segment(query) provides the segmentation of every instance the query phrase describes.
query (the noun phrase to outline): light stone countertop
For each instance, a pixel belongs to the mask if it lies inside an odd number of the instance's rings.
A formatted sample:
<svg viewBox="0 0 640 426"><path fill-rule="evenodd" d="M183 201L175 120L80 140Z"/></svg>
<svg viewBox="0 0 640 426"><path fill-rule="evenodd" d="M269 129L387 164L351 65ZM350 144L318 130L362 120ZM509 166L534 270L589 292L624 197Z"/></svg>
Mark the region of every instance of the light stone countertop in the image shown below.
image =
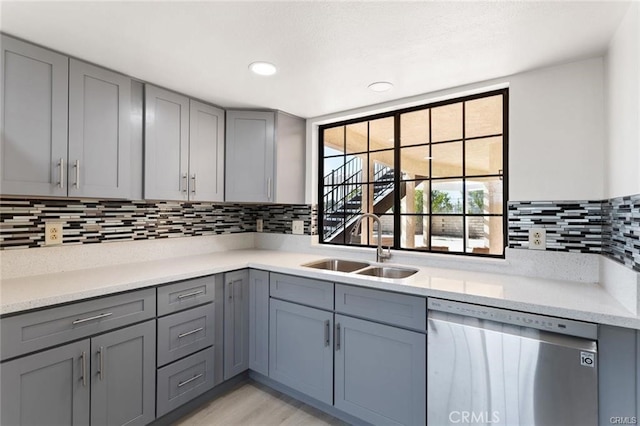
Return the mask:
<svg viewBox="0 0 640 426"><path fill-rule="evenodd" d="M398 265L418 269L418 273L408 278L397 280L371 277L354 274L319 270L301 266L302 264L322 259L327 256L270 250L249 249L245 250L234 250L167 259L7 279L0 281L0 311L2 315L157 285L210 274L215 274L247 267L402 293L434 297L611 325L640 329L640 317L626 309L598 284L526 277L483 272L462 271L429 267Z"/></svg>

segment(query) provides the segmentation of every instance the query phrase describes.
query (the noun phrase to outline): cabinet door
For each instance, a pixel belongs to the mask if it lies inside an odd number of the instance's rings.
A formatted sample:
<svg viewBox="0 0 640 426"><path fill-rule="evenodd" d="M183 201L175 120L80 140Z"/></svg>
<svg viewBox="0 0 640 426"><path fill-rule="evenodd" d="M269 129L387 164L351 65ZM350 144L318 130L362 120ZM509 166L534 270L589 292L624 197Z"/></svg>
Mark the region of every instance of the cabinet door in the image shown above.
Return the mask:
<svg viewBox="0 0 640 426"><path fill-rule="evenodd" d="M225 291L224 326L224 379L226 380L248 369L249 367L249 277L248 270L241 270L225 274Z"/></svg>
<svg viewBox="0 0 640 426"><path fill-rule="evenodd" d="M2 75L0 126L2 133L0 151L1 182L0 189L2 194L9 194L43 196L67 196L66 172L67 151L68 93L68 58L45 49L2 35L1 40L2 51L0 67Z"/></svg>
<svg viewBox="0 0 640 426"><path fill-rule="evenodd" d="M269 377L283 384L330 405L333 403L333 369L334 361L332 341L333 313L278 300L272 298L270 302L269 333ZM370 352L367 357L371 356Z"/></svg>
<svg viewBox="0 0 640 426"><path fill-rule="evenodd" d="M187 200L188 196L188 178L189 98L151 85L145 85L145 96L145 169L144 190L146 199Z"/></svg>
<svg viewBox="0 0 640 426"><path fill-rule="evenodd" d="M426 424L426 335L419 333L336 314L336 329L340 329L336 337L335 366L335 407L373 424L413 425Z"/></svg>
<svg viewBox="0 0 640 426"><path fill-rule="evenodd" d="M85 340L17 359L0 365L1 391L0 424L5 425L87 425L89 421L89 340Z"/></svg>
<svg viewBox="0 0 640 426"><path fill-rule="evenodd" d="M130 174L131 140L130 125L131 117L131 79L123 75L79 61L71 59L69 67L69 143L68 196L87 197L130 198L131 178Z"/></svg>
<svg viewBox="0 0 640 426"><path fill-rule="evenodd" d="M274 188L274 156L275 152L274 135L274 128L275 116L273 112L235 111L227 111L226 120L226 133L225 201L244 202L270 202L275 199Z"/></svg>
<svg viewBox="0 0 640 426"><path fill-rule="evenodd" d="M249 368L262 374L268 377L269 325L269 272L265 271L251 269L249 275L249 281L250 285L249 294L250 303L249 312L249 318L250 322L249 331Z"/></svg>
<svg viewBox="0 0 640 426"><path fill-rule="evenodd" d="M156 365L155 354L155 320L107 333L91 339L91 369L92 373L91 394L91 425L144 425L150 423L155 417L155 369Z"/></svg>
<svg viewBox="0 0 640 426"><path fill-rule="evenodd" d="M224 201L224 110L192 100L190 100L189 153L189 199L193 201Z"/></svg>

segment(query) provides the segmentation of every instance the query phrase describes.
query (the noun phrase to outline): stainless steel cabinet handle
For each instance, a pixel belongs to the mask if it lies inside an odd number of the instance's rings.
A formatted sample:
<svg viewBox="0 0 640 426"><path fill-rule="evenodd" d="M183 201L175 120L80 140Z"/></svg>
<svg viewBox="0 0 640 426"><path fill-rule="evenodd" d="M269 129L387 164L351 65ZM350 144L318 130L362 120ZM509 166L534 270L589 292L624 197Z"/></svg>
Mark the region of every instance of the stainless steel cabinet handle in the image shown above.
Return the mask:
<svg viewBox="0 0 640 426"><path fill-rule="evenodd" d="M330 342L330 322L331 321L327 320L325 322L325 347L328 346L329 346Z"/></svg>
<svg viewBox="0 0 640 426"><path fill-rule="evenodd" d="M196 175L195 173L191 176L192 184L193 184L192 187L191 192L195 194L196 192Z"/></svg>
<svg viewBox="0 0 640 426"><path fill-rule="evenodd" d="M232 300L233 298L233 282L231 282L228 284L229 294L229 300Z"/></svg>
<svg viewBox="0 0 640 426"><path fill-rule="evenodd" d="M183 294L177 296L178 299L181 299L198 295L204 293L204 290L200 290L189 293Z"/></svg>
<svg viewBox="0 0 640 426"><path fill-rule="evenodd" d="M73 325L95 320L111 316L114 313L108 312L110 313L105 313L101 314L91 317L82 319L78 319L72 322Z"/></svg>
<svg viewBox="0 0 640 426"><path fill-rule="evenodd" d="M178 387L181 387L203 376L203 374L201 373L183 382L180 382L178 385Z"/></svg>
<svg viewBox="0 0 640 426"><path fill-rule="evenodd" d="M341 341L341 330L339 322L336 326L335 338L336 342L336 350L340 350L341 344L340 339Z"/></svg>
<svg viewBox="0 0 640 426"><path fill-rule="evenodd" d="M58 185L62 190L64 187L64 158L60 158L59 165L58 163L59 169L59 180Z"/></svg>
<svg viewBox="0 0 640 426"><path fill-rule="evenodd" d="M101 382L104 378L104 373L105 375L104 368L104 347L101 346L99 349L99 358L100 356L99 363L99 373L98 371Z"/></svg>
<svg viewBox="0 0 640 426"><path fill-rule="evenodd" d="M75 173L75 181L74 186L75 188L79 188L80 184L80 161L78 160L76 160L74 165Z"/></svg>
<svg viewBox="0 0 640 426"><path fill-rule="evenodd" d="M203 330L204 329L203 327L199 327L199 328L192 330L188 332L182 333L178 335L178 338L182 338L198 332Z"/></svg>
<svg viewBox="0 0 640 426"><path fill-rule="evenodd" d="M267 197L268 201L271 201L271 194L272 190L271 185L271 179L270 176L267 180Z"/></svg>
<svg viewBox="0 0 640 426"><path fill-rule="evenodd" d="M183 193L187 193L188 191L188 177L186 173L183 173L182 178L183 183L182 186L182 191Z"/></svg>
<svg viewBox="0 0 640 426"><path fill-rule="evenodd" d="M87 385L86 363L86 352L83 351L81 356L82 370L82 383L83 387L86 387Z"/></svg>

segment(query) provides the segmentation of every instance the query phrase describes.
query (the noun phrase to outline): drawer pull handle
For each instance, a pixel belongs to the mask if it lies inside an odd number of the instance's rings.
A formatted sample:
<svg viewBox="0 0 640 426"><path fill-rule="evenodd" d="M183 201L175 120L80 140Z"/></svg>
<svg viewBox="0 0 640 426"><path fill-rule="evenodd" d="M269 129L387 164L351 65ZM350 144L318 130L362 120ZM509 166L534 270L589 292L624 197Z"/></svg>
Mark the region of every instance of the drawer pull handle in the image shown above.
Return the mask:
<svg viewBox="0 0 640 426"><path fill-rule="evenodd" d="M198 295L204 293L204 290L200 290L189 293L183 294L182 294L177 297L179 299L181 299Z"/></svg>
<svg viewBox="0 0 640 426"><path fill-rule="evenodd" d="M183 382L178 383L178 387L181 387L203 376L203 374L201 373Z"/></svg>
<svg viewBox="0 0 640 426"><path fill-rule="evenodd" d="M179 334L178 337L178 338L182 338L198 332L203 330L204 329L203 327L199 327L199 328L183 333Z"/></svg>
<svg viewBox="0 0 640 426"><path fill-rule="evenodd" d="M99 319L111 316L114 313L108 312L110 313L106 313L100 314L92 317L81 319L74 320L72 324L75 325L82 323Z"/></svg>
<svg viewBox="0 0 640 426"><path fill-rule="evenodd" d="M82 368L82 383L83 387L86 387L87 385L87 377L86 366L87 368L86 361L86 353L87 352L83 351L81 356Z"/></svg>

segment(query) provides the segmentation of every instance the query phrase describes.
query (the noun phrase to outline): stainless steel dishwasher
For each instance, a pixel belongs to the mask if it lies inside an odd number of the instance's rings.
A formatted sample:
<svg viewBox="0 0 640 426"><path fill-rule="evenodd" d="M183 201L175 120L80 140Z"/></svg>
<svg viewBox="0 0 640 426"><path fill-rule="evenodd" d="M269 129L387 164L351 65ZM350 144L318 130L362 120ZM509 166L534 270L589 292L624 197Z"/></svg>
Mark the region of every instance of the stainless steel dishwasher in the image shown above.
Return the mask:
<svg viewBox="0 0 640 426"><path fill-rule="evenodd" d="M598 425L597 348L597 325L588 323L444 300L429 298L428 303L427 366L427 417L429 426L460 424L525 426Z"/></svg>

